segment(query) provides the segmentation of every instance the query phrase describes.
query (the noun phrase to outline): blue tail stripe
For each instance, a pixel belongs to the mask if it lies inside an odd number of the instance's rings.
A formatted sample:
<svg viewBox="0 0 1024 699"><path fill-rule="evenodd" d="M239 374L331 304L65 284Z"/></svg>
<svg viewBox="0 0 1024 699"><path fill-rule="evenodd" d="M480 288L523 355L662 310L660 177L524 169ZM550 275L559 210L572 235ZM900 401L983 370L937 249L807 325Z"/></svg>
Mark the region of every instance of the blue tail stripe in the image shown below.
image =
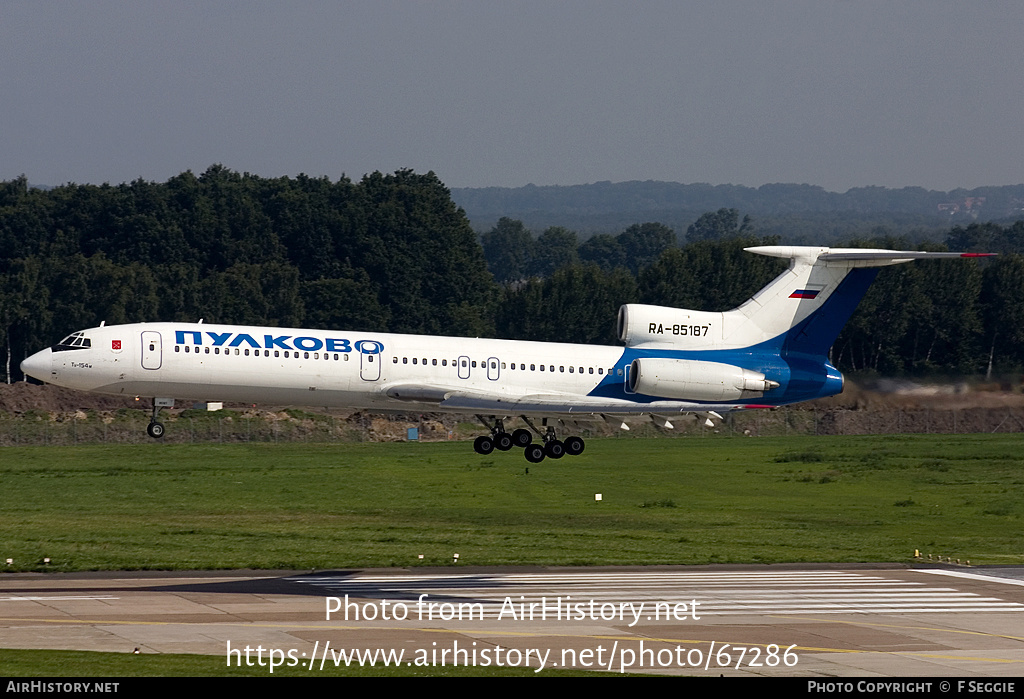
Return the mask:
<svg viewBox="0 0 1024 699"><path fill-rule="evenodd" d="M877 267L852 269L842 281L837 288L819 309L782 336L782 342L779 349L783 356L794 353L825 357L844 326L851 316L879 272Z"/></svg>

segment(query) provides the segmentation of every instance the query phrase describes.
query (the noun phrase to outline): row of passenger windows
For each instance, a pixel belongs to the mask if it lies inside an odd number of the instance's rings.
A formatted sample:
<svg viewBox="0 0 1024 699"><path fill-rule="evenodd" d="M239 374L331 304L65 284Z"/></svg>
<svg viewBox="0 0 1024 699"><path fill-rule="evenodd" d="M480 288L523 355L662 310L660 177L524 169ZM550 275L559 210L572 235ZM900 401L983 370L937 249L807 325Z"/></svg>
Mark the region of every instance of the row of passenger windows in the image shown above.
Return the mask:
<svg viewBox="0 0 1024 699"><path fill-rule="evenodd" d="M586 373L603 375L606 370L602 367L583 367L561 365L557 367L558 372L578 373L582 374ZM524 363L512 363L500 362L501 369L526 371L528 366ZM400 361L404 364L416 364L428 365L428 358L402 357ZM529 364L529 371L556 371L555 365ZM480 368L497 369L499 362L495 360L479 361ZM477 360L461 359L462 368L476 368L478 364ZM439 366L447 367L449 364L447 359L432 359L429 363L433 366ZM459 360L452 360L450 365L454 367L459 365ZM609 375L614 374L614 368L607 369ZM396 355L393 359L393 363L398 363L399 359Z"/></svg>
<svg viewBox="0 0 1024 699"><path fill-rule="evenodd" d="M271 350L240 348L224 348L223 356L233 356L271 356ZM561 373L597 374L605 375L605 367L564 366L559 364L557 371ZM321 357L321 352L306 352L273 350L273 357L314 359L318 361ZM461 359L462 368L487 368L489 361L491 370L498 369L498 360L481 361ZM200 353L211 354L211 347L192 347L188 345L175 345L175 352L181 352L183 346L185 353ZM556 366L530 363L528 371L555 372ZM349 361L349 353L330 353L324 352L323 360L340 360ZM500 362L501 369L527 371L526 363L512 363ZM435 359L429 360L430 365L448 367L450 362L446 359ZM414 365L428 365L428 359L413 357L410 362ZM212 354L217 355L222 354L220 347L214 347ZM400 361L404 364L410 364L409 357L403 357ZM459 360L451 360L451 367L459 366ZM614 368L609 368L606 372L610 375L615 373ZM395 355L392 362L398 364L399 358ZM374 355L367 355L371 362ZM620 368L619 375L623 374Z"/></svg>
<svg viewBox="0 0 1024 699"><path fill-rule="evenodd" d="M304 352L284 350L273 350L273 356L269 350L234 348L234 356L254 356L294 358L314 359L318 361L321 357L321 352ZM345 362L349 360L349 354L330 353L324 352L322 359L338 361L342 356ZM199 354L201 349L207 354L211 354L211 347L198 347L192 348L188 345L184 345L185 353L193 352ZM221 347L214 347L212 354L221 355ZM231 356L231 348L224 348L223 356ZM175 345L175 352L180 352L182 345Z"/></svg>

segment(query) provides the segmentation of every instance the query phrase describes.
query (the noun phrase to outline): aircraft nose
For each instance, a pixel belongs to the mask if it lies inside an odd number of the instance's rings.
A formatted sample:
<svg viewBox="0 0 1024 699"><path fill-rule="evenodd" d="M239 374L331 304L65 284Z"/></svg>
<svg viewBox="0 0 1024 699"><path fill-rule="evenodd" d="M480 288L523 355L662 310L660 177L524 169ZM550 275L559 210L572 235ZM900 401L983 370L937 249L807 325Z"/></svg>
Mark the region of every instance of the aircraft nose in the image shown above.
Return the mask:
<svg viewBox="0 0 1024 699"><path fill-rule="evenodd" d="M52 369L52 351L48 348L32 355L21 362L20 367L23 373L34 378L44 381L49 381Z"/></svg>

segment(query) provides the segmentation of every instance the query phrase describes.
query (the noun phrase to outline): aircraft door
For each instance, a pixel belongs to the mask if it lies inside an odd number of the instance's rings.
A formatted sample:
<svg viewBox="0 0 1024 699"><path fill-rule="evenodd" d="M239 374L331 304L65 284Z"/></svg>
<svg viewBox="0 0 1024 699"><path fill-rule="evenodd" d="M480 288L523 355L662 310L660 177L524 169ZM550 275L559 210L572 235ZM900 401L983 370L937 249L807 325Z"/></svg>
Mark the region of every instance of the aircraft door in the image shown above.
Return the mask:
<svg viewBox="0 0 1024 699"><path fill-rule="evenodd" d="M355 346L360 355L360 378L366 381L376 381L380 379L381 373L381 363L383 347L382 343L371 340L363 340L355 343Z"/></svg>
<svg viewBox="0 0 1024 699"><path fill-rule="evenodd" d="M158 370L162 365L162 346L160 333L155 331L143 331L141 334L142 347L141 358L142 368L149 370Z"/></svg>
<svg viewBox="0 0 1024 699"><path fill-rule="evenodd" d="M499 359L492 357L487 360L487 378L492 381L499 379L500 368Z"/></svg>
<svg viewBox="0 0 1024 699"><path fill-rule="evenodd" d="M470 376L470 360L468 356L460 356L458 359L458 377L461 379L468 379Z"/></svg>

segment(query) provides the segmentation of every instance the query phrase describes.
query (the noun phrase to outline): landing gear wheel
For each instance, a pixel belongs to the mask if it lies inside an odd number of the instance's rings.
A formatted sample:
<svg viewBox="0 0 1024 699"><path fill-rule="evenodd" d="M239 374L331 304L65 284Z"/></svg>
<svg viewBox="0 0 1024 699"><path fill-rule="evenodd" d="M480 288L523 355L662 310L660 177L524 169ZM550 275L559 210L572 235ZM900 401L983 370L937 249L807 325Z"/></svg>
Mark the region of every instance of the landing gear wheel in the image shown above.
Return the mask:
<svg viewBox="0 0 1024 699"><path fill-rule="evenodd" d="M503 432L494 437L494 445L498 450L507 451L513 447L513 437L507 433Z"/></svg>
<svg viewBox="0 0 1024 699"><path fill-rule="evenodd" d="M495 447L495 443L490 437L484 436L478 436L474 442L474 449L478 454L487 455L493 451Z"/></svg>
<svg viewBox="0 0 1024 699"><path fill-rule="evenodd" d="M162 438L165 432L165 428L163 424L158 422L151 422L147 427L147 432L150 437L157 439Z"/></svg>
<svg viewBox="0 0 1024 699"><path fill-rule="evenodd" d="M556 439L547 442L544 447L544 451L547 456L553 459L560 459L565 455L566 451L565 447L562 442Z"/></svg>
<svg viewBox="0 0 1024 699"><path fill-rule="evenodd" d="M524 452L526 460L532 463L540 463L545 457L545 449L540 445L531 443L525 447Z"/></svg>
<svg viewBox="0 0 1024 699"><path fill-rule="evenodd" d="M512 434L512 440L515 446L524 448L532 443L532 435L529 430L520 428L515 430Z"/></svg>
<svg viewBox="0 0 1024 699"><path fill-rule="evenodd" d="M574 456L581 454L585 448L585 443L583 439L577 436L571 436L566 439L564 443L565 450L567 454Z"/></svg>

